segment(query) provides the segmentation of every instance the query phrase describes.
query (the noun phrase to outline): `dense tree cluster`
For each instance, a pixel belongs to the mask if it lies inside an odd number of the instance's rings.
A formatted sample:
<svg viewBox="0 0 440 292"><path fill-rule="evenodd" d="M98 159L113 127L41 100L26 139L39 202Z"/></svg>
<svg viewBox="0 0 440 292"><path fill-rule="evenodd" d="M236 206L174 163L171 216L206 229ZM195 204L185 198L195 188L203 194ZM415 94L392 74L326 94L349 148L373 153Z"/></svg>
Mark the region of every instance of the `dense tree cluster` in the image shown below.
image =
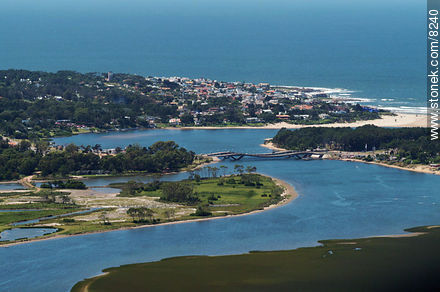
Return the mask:
<svg viewBox="0 0 440 292"><path fill-rule="evenodd" d="M423 164L440 162L440 142L430 140L430 134L429 129L423 128L382 128L370 125L366 125L358 128L328 128L322 127L306 128L294 130L281 129L273 139L274 144L284 148L299 150L314 149L319 147L336 150L351 151L358 151L386 149L395 149L394 154L400 158L409 159L414 163L421 163Z"/></svg>
<svg viewBox="0 0 440 292"><path fill-rule="evenodd" d="M12 138L27 139L56 136L64 136L76 133L81 129L86 130L90 128L102 130L141 127L155 127L157 123L169 124L171 119L185 126L192 126L196 123L201 126L240 125L250 123L271 123L287 119L292 123L303 124L329 123L373 119L379 118L379 112L356 105L333 103L317 98L308 104L308 108L296 107L304 104L304 100L289 97L277 98L275 103L269 103L274 96L268 94L264 99L264 104L247 102L241 94L206 96L203 102L197 94L185 91L186 84L171 81L164 78L150 77L146 78L141 76L129 74L112 74L110 79L105 73L89 73L83 74L72 71L59 71L55 73L21 70L0 70L0 133ZM247 85L238 83L233 86L241 91L248 91L256 94L255 86L249 89ZM219 90L223 95L229 90L223 84ZM277 113L284 113L285 117L277 117ZM262 89L258 94L262 96L266 94ZM194 90L205 87L199 84ZM246 118L254 118L248 122Z"/></svg>
<svg viewBox="0 0 440 292"><path fill-rule="evenodd" d="M185 182L170 182L164 183L161 187L163 196L162 197L163 200L172 202L187 203L193 204L198 202L201 200L194 195L194 187L192 184Z"/></svg>
<svg viewBox="0 0 440 292"><path fill-rule="evenodd" d="M34 139L40 137L71 134L74 128L71 124L82 125L103 129L120 128L126 128L149 125L142 117L146 115L152 115L166 119L176 115L176 107L159 104L154 95L149 93L153 89L145 78L136 75L114 74L113 78L115 82L122 82L128 86L136 86L137 90L132 90L123 86L117 86L106 84L105 75L93 73L83 74L71 71L61 71L54 73L20 70L0 70L0 132L9 137Z"/></svg>
<svg viewBox="0 0 440 292"><path fill-rule="evenodd" d="M176 171L193 163L195 157L195 153L178 146L174 141L162 142L158 142L148 147L142 147L138 145L128 146L125 151L114 155L106 155L101 157L95 153L82 150L75 145L71 144L66 146L63 150L50 151L46 155L30 149L28 144L21 142L18 146L12 147L4 140L0 139L0 180L16 179L21 175L29 175L39 170L43 176L64 176L70 174L87 174L110 173L118 173L132 171L138 171L150 173L156 173ZM91 147L85 147L86 150Z"/></svg>
<svg viewBox="0 0 440 292"><path fill-rule="evenodd" d="M19 177L19 175L29 175L33 173L37 167L42 156L29 149L30 148L20 143L17 147L11 147L6 140L3 140L0 136L0 180L8 180L15 179Z"/></svg>
<svg viewBox="0 0 440 292"><path fill-rule="evenodd" d="M55 181L51 181L41 184L40 188L53 189L85 189L87 188L85 184L83 182L75 180L68 180L66 181L59 180Z"/></svg>
<svg viewBox="0 0 440 292"><path fill-rule="evenodd" d="M153 218L154 214L153 210L150 209L146 207L132 207L127 210L127 214L132 217L134 222L146 222L146 218L148 218L150 222L153 222Z"/></svg>

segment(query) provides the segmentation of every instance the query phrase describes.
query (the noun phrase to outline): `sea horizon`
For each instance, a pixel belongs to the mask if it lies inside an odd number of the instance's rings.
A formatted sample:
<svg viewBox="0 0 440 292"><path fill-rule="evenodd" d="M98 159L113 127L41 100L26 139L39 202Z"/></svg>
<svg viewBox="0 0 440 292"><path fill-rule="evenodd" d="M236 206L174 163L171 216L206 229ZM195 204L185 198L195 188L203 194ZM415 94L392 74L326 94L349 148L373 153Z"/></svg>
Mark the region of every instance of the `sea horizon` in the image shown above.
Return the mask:
<svg viewBox="0 0 440 292"><path fill-rule="evenodd" d="M38 4L28 0L16 1L6 0L0 16L4 25L0 27L0 33L8 41L0 43L0 69L8 68L47 71L70 70L81 72L109 71L147 76L185 76L191 78L203 77L225 81L267 82L273 84L346 89L352 97L371 100L371 104L388 107L424 107L426 103L425 56L426 43L424 39L425 24L423 18L425 6L414 0L381 2L377 1L358 1L354 4L344 0L339 0L330 5L321 0L310 6L304 1L289 2L283 0L250 2L246 0L239 3L228 1L191 1L184 4L174 0L157 2L132 0L122 3L114 0L104 6L102 1L77 1L73 4L50 0L39 1Z"/></svg>

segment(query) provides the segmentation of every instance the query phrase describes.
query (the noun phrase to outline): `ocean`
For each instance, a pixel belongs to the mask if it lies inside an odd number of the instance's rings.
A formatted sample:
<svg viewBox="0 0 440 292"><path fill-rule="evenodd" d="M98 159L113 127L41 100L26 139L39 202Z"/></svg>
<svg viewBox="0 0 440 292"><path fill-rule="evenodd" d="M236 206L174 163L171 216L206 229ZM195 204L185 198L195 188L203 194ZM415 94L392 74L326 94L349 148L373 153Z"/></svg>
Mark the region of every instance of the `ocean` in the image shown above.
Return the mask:
<svg viewBox="0 0 440 292"><path fill-rule="evenodd" d="M225 81L268 82L272 84L344 88L344 95L359 98L367 103L407 111L420 111L420 107L425 107L426 86L425 75L426 69L425 2L418 0L333 0L298 0L294 1L282 0L163 0L159 1L139 0L78 0L74 1L44 0L2 0L0 12L0 69L21 69L53 71L70 69L82 72L104 72L108 71L138 74L148 76L170 76L203 77Z"/></svg>

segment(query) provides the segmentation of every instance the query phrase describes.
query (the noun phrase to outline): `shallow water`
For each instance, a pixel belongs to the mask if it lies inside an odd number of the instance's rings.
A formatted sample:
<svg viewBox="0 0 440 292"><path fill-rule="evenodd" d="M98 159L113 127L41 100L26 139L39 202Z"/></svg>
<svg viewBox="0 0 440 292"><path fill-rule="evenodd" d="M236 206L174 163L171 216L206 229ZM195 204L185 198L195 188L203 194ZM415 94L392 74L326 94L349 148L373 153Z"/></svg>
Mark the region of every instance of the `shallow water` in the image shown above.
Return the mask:
<svg viewBox="0 0 440 292"><path fill-rule="evenodd" d="M196 222L129 230L125 230L29 243L0 249L0 257L6 272L0 274L0 291L64 291L70 289L79 280L99 274L103 268L132 263L158 260L166 257L197 254L207 254L211 255L244 253L253 250L274 250L316 245L319 239L342 238L404 233L404 228L422 225L436 224L440 223L440 177L367 164L338 161L300 161L288 159L276 160L248 160L238 162L256 166L259 172L279 178L292 184L299 194L298 198L287 205L252 215L200 222ZM229 150L257 153L270 151L259 146L264 139L275 134L274 130L216 130L212 131L198 130L187 131L165 130L151 130L104 134L92 134L54 140L58 143L73 142L79 144L86 141L92 144L99 143L105 147L122 146L133 139L145 147L158 140L175 140L180 144L201 153ZM222 163L232 169L237 162L226 161ZM104 180L95 185L106 185ZM179 173L182 178L188 175Z"/></svg>
<svg viewBox="0 0 440 292"><path fill-rule="evenodd" d="M0 190L4 191L5 190L23 190L27 189L22 185L17 183L0 183Z"/></svg>
<svg viewBox="0 0 440 292"><path fill-rule="evenodd" d="M55 228L12 228L14 229L6 230L0 233L0 241L7 241L19 239L23 238L27 238L29 239L56 232L58 230Z"/></svg>

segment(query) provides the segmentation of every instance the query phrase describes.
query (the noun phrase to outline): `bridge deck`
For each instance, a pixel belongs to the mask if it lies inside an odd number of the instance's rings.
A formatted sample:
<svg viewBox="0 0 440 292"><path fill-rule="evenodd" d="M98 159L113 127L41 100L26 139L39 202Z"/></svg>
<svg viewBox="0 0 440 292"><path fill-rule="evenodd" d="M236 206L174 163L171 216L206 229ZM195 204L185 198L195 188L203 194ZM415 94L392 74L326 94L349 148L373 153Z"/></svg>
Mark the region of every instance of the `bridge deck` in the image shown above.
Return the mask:
<svg viewBox="0 0 440 292"><path fill-rule="evenodd" d="M228 151L205 154L208 156L213 156L217 157L221 159L226 159L239 160L245 157L268 158L294 158L299 159L310 158L314 156L318 158L322 158L325 152L319 151L321 152L309 151L292 151L286 150L288 151L281 151L269 153L249 153L227 152Z"/></svg>

